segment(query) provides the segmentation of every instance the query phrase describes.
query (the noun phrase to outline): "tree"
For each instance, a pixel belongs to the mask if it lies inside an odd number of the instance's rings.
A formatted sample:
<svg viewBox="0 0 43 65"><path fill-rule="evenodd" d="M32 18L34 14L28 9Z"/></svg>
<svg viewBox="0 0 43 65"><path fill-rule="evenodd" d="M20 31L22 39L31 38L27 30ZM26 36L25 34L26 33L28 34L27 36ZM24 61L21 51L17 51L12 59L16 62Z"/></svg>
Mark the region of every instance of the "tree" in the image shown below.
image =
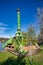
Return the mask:
<svg viewBox="0 0 43 65"><path fill-rule="evenodd" d="M42 8L37 8L38 15L38 19L39 25L40 33L38 37L38 43L41 44L43 43L43 8L41 9Z"/></svg>
<svg viewBox="0 0 43 65"><path fill-rule="evenodd" d="M27 36L28 42L29 44L31 40L32 43L36 42L36 34L33 26L30 26L30 27L27 32Z"/></svg>
<svg viewBox="0 0 43 65"><path fill-rule="evenodd" d="M24 46L27 44L27 32L22 32L22 39Z"/></svg>

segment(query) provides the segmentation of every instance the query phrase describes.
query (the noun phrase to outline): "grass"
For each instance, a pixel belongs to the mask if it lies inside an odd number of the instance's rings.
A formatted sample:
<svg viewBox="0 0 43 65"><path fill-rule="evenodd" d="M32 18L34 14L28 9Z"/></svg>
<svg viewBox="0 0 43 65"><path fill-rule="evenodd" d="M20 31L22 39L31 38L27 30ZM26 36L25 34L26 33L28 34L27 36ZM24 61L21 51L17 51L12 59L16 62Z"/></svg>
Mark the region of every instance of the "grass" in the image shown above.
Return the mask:
<svg viewBox="0 0 43 65"><path fill-rule="evenodd" d="M9 64L3 64L3 65L19 65L19 64L16 64L16 63L14 64L14 62L17 62L20 63L21 62L21 64L20 65L29 65L29 64L26 64L23 62L24 64L22 64L22 62L21 61L23 60L20 61L20 58L18 62L18 58L14 55L8 52L0 52L0 65L1 65L1 63L5 62ZM43 48L40 53L38 53L37 55L34 55L32 57L33 58L33 61L35 64L32 65L43 65ZM27 62L29 62L28 59ZM14 59L15 58L15 59Z"/></svg>
<svg viewBox="0 0 43 65"><path fill-rule="evenodd" d="M12 57L16 58L17 57L9 52L0 52L0 62L6 61L8 58Z"/></svg>
<svg viewBox="0 0 43 65"><path fill-rule="evenodd" d="M42 48L41 52L36 55L35 55L32 57L35 62L39 64L37 65L43 65L43 50Z"/></svg>

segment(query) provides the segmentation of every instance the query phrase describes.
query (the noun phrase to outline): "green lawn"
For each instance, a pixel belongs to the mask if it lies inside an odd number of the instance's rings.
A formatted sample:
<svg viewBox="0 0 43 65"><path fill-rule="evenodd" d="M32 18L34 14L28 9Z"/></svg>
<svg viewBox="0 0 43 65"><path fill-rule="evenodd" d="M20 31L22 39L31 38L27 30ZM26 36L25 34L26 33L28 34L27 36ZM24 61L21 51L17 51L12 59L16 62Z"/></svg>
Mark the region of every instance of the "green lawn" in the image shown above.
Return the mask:
<svg viewBox="0 0 43 65"><path fill-rule="evenodd" d="M14 57L17 57L9 52L0 52L0 62L6 61L8 58L12 57L16 58Z"/></svg>
<svg viewBox="0 0 43 65"><path fill-rule="evenodd" d="M10 63L10 64L7 65L16 65L14 63L16 61L14 60L15 57L15 59L18 58L14 55L8 52L0 52L0 63L2 63L6 61L6 63ZM42 49L40 53L37 54L37 55L34 55L32 57L33 58L33 61L35 64L32 65L43 65L43 50ZM9 60L6 59L10 58L10 62L9 62ZM25 65L25 64L20 64L20 65ZM3 64L3 65L6 65L6 64ZM18 60L16 60L17 62ZM13 58L13 61L12 58ZM20 63L18 62L18 63ZM8 62L7 62L8 61ZM12 61L12 62L11 61ZM28 61L27 61L28 62ZM11 63L10 62L11 62ZM1 64L0 64L1 65ZM27 64L26 65L27 65ZM29 64L28 65L29 65Z"/></svg>
<svg viewBox="0 0 43 65"><path fill-rule="evenodd" d="M41 52L36 55L33 56L34 62L35 60L37 64L38 62L38 65L43 65L43 50L42 48Z"/></svg>

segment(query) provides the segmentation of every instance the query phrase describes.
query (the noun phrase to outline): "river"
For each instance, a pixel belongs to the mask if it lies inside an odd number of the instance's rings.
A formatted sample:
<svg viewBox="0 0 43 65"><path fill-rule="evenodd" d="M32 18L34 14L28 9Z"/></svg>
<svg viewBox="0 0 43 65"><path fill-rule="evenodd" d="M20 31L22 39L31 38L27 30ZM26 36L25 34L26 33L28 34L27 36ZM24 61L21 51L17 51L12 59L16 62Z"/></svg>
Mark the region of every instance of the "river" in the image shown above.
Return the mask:
<svg viewBox="0 0 43 65"><path fill-rule="evenodd" d="M2 48L2 43L0 41L0 51L1 51L5 50Z"/></svg>

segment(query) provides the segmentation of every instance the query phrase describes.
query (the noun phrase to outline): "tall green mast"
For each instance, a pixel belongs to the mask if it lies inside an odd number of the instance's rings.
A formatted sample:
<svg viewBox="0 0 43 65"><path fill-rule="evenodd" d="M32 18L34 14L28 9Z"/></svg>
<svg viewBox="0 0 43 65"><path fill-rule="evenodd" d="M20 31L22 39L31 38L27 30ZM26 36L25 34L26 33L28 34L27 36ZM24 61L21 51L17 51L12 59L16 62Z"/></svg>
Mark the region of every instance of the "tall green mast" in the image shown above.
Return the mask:
<svg viewBox="0 0 43 65"><path fill-rule="evenodd" d="M18 7L17 12L17 14L18 26L16 34L16 39L18 39L20 41L22 37L22 34L20 24L20 9Z"/></svg>
<svg viewBox="0 0 43 65"><path fill-rule="evenodd" d="M18 30L20 30L20 9L17 9L17 12L18 16L17 14L18 18L17 16L18 20Z"/></svg>

